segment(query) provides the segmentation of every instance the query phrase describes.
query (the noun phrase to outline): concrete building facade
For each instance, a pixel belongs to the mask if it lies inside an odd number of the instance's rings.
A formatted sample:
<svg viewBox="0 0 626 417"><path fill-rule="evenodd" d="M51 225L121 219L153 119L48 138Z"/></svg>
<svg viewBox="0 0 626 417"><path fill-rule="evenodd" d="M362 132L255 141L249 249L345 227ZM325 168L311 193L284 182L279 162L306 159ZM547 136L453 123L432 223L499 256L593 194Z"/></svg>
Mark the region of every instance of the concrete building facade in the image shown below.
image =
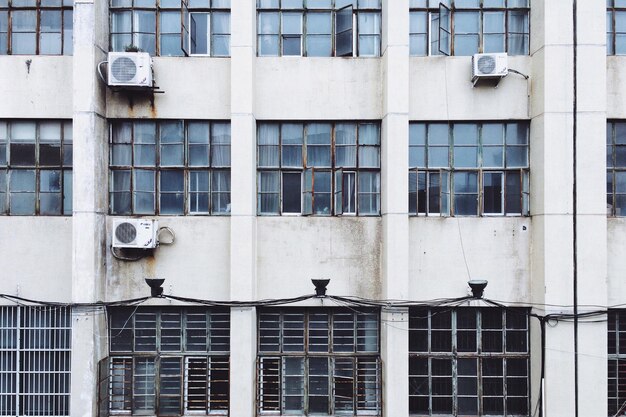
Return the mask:
<svg viewBox="0 0 626 417"><path fill-rule="evenodd" d="M62 372L71 379L51 383L51 390L64 388L64 405L23 407L41 390L9 378L19 343L0 348L0 415L159 415L226 414L235 417L266 415L488 415L613 416L624 402L608 361L619 367L619 355L607 347L621 331L616 316L566 317L623 305L626 295L620 276L626 267L626 223L618 212L620 122L626 119L626 102L621 98L626 78L626 57L607 54L607 40L619 55L621 5L601 0L531 0L528 11L521 1L509 7L527 13L526 52L507 57L511 71L496 87L472 85L470 56L441 56L432 44L435 16L440 20L439 2L384 0L372 10L355 8L354 57L285 56L290 38L287 16L294 11L251 0L234 0L203 9L204 14L229 14L229 38L211 39L229 47L227 56L153 56L154 78L162 94L144 95L109 89L97 73L112 47L113 15L120 5L103 0L74 1L72 55L22 55L18 51L0 57L0 122L7 126L4 138L12 157L19 155L17 130L27 123L37 132L36 199L37 216L10 212L21 190L7 178L20 169L6 162L5 197L7 215L0 216L0 294L73 305L56 326L35 320L30 328L71 329L71 340L54 347L69 362ZM192 215L190 185L197 169L190 162L178 171L185 186L181 215L164 214L165 170L152 166L161 197L151 188L153 213L140 211L139 163L115 165L114 147L143 144L136 122L146 123L160 135L160 166L164 166L166 123L177 121L187 135L194 123L229 126L229 164L203 166L202 173L228 172L227 206L220 212ZM309 194L321 203L327 193L329 213L287 210L288 174L306 178L308 166L272 167L277 182L261 180L261 155L265 128L281 131L281 153L288 144L286 126L300 126L300 146L312 165L317 128L327 129L329 159L334 165L311 171L318 184L328 180L328 190L316 189ZM227 301L287 299L313 293L312 278L329 278L328 295L424 303L421 307L390 303L372 313L361 305L314 298L280 306L246 305L220 308L155 297L136 307L93 307L93 303L137 299L150 294L143 278L165 278L165 296ZM115 219L128 217L154 219L175 233L149 255L136 261L118 259L111 247ZM73 164L55 166L68 186L60 215L46 215L43 156L45 123L71 123L73 128L63 130L63 143L72 148ZM461 126L477 133L474 150L484 165L426 166L411 164L410 146L434 159L434 126L444 126L451 159L462 142ZM352 353L343 356L327 347L321 388L315 384L313 326L323 313L321 329L338 344L342 319L353 325ZM207 314L205 331L218 338L222 314L229 318L229 347L189 355L193 314ZM206 405L192 408L190 360L202 367L226 371L226 388L199 397ZM500 129L502 152L508 155L508 131L528 158L519 165L487 166L487 130ZM463 11L479 13L479 51L486 50L487 20L499 1L457 1L449 5L460 36ZM174 362L174 388L166 385L166 312L174 313L184 348L171 348L183 362ZM281 56L266 56L258 51L275 41L262 39L260 13L279 15ZM112 176L116 168L134 175L128 208L119 215L111 208L117 189ZM485 298L506 305L510 310L476 300L440 305L436 300L466 297L469 279L488 279ZM411 208L411 188L430 196L416 181L422 171L435 204L450 204L451 210ZM0 335L7 341L27 326L30 309L22 309L19 318L0 321ZM294 319L303 339L300 361L289 362L288 321ZM161 349L141 348L139 314L144 314ZM341 169L339 145L353 143L361 165ZM301 56L313 52L313 21L300 27ZM267 326L277 325L280 348L264 350ZM367 12L374 13L373 57L366 54ZM345 197L346 178L359 179L354 211ZM488 181L500 181L497 204L494 213L488 207ZM475 355L462 356L461 332L473 333ZM113 345L132 322L134 349ZM261 189L277 197L275 211L262 213ZM426 17L426 56L417 56L418 43L422 15ZM501 351L487 349L487 330L499 331ZM607 216L607 149L616 168L608 167L613 201ZM350 366L347 400L342 392L340 362ZM155 362L139 368L137 352L154 351ZM113 140L115 128L132 126L132 139ZM161 373L151 387L140 386L141 372ZM354 129L360 142L340 142L340 129ZM0 313L13 318L15 302L3 298ZM435 348L433 338L442 329L451 347ZM19 32L17 12L8 3L14 39ZM289 387L303 387L295 405L288 406ZM542 326L526 312L559 317ZM157 25L164 39L167 10L159 10ZM494 311L501 329L489 328L486 307ZM469 194L470 213L463 215L461 194ZM306 207L306 183L294 203ZM424 352L410 341L422 337L428 341ZM524 341L509 350L515 329ZM461 310L472 312L468 327L464 327ZM368 143L364 132L372 126L376 131ZM419 142L420 128L432 142ZM516 314L524 315L521 324L511 324ZM374 153L374 164L365 163L369 151ZM449 318L436 325L436 315ZM101 360L118 355L119 362ZM607 124L612 135L607 148Z"/></svg>

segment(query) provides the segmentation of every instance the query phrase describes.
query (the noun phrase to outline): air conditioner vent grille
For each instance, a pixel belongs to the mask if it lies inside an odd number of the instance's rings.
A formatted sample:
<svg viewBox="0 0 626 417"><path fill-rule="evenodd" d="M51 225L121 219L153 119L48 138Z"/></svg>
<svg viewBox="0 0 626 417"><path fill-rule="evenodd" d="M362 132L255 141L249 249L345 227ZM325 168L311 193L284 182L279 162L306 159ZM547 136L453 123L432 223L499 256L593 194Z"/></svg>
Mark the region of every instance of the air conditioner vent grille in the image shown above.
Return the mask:
<svg viewBox="0 0 626 417"><path fill-rule="evenodd" d="M136 226L130 223L126 222L118 225L115 230L115 235L118 241L127 244L132 243L136 239L137 235L137 231Z"/></svg>
<svg viewBox="0 0 626 417"><path fill-rule="evenodd" d="M118 57L112 62L111 66L112 74L118 81L123 82L129 82L136 76L137 72L137 67L135 62L131 59L127 57Z"/></svg>
<svg viewBox="0 0 626 417"><path fill-rule="evenodd" d="M481 56L478 60L477 65L478 71L482 74L493 74L495 70L496 66L496 64L495 60L493 56Z"/></svg>

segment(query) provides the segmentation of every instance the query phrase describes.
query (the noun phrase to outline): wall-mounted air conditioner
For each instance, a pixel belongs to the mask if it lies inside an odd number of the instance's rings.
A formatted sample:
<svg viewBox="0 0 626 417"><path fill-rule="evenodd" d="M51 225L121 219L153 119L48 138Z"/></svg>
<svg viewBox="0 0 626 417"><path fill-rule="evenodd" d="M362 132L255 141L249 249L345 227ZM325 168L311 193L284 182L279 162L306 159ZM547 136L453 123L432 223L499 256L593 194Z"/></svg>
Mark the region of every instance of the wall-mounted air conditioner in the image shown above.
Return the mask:
<svg viewBox="0 0 626 417"><path fill-rule="evenodd" d="M138 52L109 52L107 64L108 80L108 86L114 87L153 88L152 67L152 59L148 53Z"/></svg>
<svg viewBox="0 0 626 417"><path fill-rule="evenodd" d="M483 85L497 86L500 80L508 74L508 61L506 53L486 53L484 54L474 54L472 58L472 81L474 86Z"/></svg>
<svg viewBox="0 0 626 417"><path fill-rule="evenodd" d="M149 219L115 219L113 222L113 227L112 246L115 248L151 249L157 247L158 243L157 233L158 231L158 221Z"/></svg>

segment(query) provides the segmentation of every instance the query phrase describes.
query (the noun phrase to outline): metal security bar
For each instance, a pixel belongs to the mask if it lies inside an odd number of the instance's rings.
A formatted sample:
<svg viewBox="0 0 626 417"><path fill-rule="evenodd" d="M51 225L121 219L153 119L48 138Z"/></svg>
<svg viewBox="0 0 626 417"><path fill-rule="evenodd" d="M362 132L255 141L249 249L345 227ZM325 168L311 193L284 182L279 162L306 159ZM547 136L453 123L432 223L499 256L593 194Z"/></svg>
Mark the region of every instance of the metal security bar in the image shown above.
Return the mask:
<svg viewBox="0 0 626 417"><path fill-rule="evenodd" d="M379 313L375 310L360 311L341 309L264 309L259 312L259 356L257 360L257 413L263 415L344 415L348 416L365 415L380 416L382 411L382 380L379 350Z"/></svg>
<svg viewBox="0 0 626 417"><path fill-rule="evenodd" d="M0 416L64 416L69 415L70 389L71 334L70 308L38 308L3 306L0 310Z"/></svg>
<svg viewBox="0 0 626 417"><path fill-rule="evenodd" d="M229 407L229 356L230 316L228 310L199 308L155 308L147 307L138 309L120 308L110 309L110 350L113 355L107 359L107 376L100 379L107 382L99 387L107 393L100 393L100 398L107 397L105 409L100 411L100 417L107 414L158 415L186 415L190 414L205 415L227 415Z"/></svg>

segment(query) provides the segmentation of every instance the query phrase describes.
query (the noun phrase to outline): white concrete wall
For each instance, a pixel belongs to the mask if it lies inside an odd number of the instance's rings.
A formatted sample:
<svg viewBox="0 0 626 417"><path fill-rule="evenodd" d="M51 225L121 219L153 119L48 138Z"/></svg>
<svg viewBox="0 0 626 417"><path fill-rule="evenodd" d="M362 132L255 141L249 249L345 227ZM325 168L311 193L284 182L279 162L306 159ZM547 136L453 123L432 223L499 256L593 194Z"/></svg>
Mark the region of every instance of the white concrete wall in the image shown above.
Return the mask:
<svg viewBox="0 0 626 417"><path fill-rule="evenodd" d="M461 297L468 295L467 280L472 279L485 279L489 282L485 292L485 297L503 301L518 302L530 302L530 251L532 239L531 219L521 217L464 218L419 217L410 219L410 265L409 270L410 300L426 300L442 298Z"/></svg>
<svg viewBox="0 0 626 417"><path fill-rule="evenodd" d="M409 118L416 121L451 120L504 120L515 119L524 120L529 118L529 83L520 75L511 73L501 81L496 88L490 87L473 88L471 80L471 57L410 57L410 107ZM512 56L507 59L509 67L529 76L531 59L527 56Z"/></svg>
<svg viewBox="0 0 626 417"><path fill-rule="evenodd" d="M356 218L346 217L332 218L283 216L283 217L260 217L257 221L257 247L258 299L290 297L307 294L312 294L314 289L310 280L314 278L330 278L329 293L340 295L354 295L371 298L380 298L382 293L380 274L381 230L381 219L376 217L370 218L365 217Z"/></svg>
<svg viewBox="0 0 626 417"><path fill-rule="evenodd" d="M52 301L71 302L72 274L72 219L68 217L58 217L0 216L0 293L47 300ZM3 299L0 304L8 304Z"/></svg>
<svg viewBox="0 0 626 417"><path fill-rule="evenodd" d="M259 120L351 120L382 119L382 107L383 86L381 80L381 58L318 58L262 57L256 59L255 96L255 117Z"/></svg>
<svg viewBox="0 0 626 417"><path fill-rule="evenodd" d="M107 118L142 118L165 119L201 119L226 120L230 119L230 59L224 58L189 57L185 58L165 57L153 57L155 83L163 93L154 94L153 103L148 96L142 97L135 95L130 96L123 92L114 92L107 88Z"/></svg>
<svg viewBox="0 0 626 417"><path fill-rule="evenodd" d="M2 56L0 60L0 89L2 100L0 100L0 118L72 118L73 112L72 101L73 69L73 61L71 56Z"/></svg>
<svg viewBox="0 0 626 417"><path fill-rule="evenodd" d="M174 245L162 245L155 250L152 255L135 262L116 260L108 249L105 257L106 271L106 300L110 301L143 297L151 294L143 278L165 278L164 293L185 297L225 300L229 299L230 257L230 218L218 216L207 218L187 216L183 217L159 217L159 227L170 227L176 236ZM107 217L107 248L110 248L113 218ZM164 233L163 241L171 239Z"/></svg>

